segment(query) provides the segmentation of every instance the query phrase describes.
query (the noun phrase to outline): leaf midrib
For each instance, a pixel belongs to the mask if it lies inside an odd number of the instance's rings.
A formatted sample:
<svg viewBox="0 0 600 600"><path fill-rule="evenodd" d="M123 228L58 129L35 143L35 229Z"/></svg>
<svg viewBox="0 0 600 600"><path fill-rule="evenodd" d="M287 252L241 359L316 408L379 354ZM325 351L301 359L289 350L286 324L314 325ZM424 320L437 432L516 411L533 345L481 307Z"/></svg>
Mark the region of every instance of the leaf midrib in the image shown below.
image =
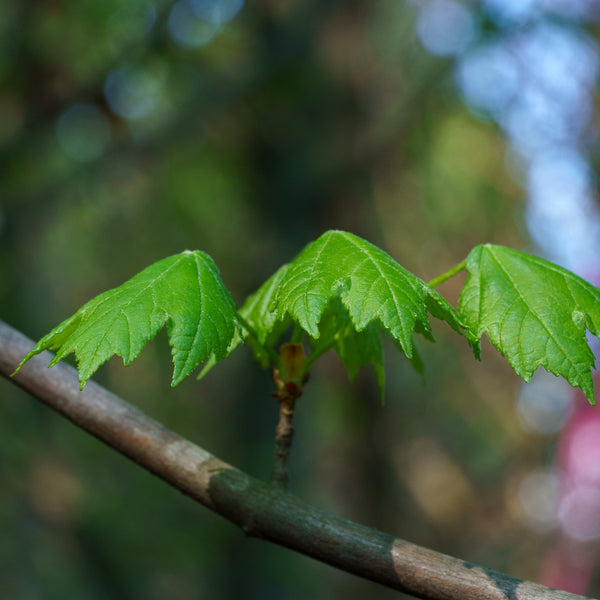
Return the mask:
<svg viewBox="0 0 600 600"><path fill-rule="evenodd" d="M129 306L136 299L149 288L153 288L158 281L163 278L182 261L186 259L187 253L177 258L177 259L166 269L159 275L132 296L130 300L123 306L119 309L118 313L112 320L109 327L106 328L100 340L97 344L92 355L92 359L95 360L98 355L98 351L101 345L106 338L113 325ZM128 322L127 326L128 332L128 342L130 348L131 346L131 329ZM80 336L84 335L89 330L90 324L87 328L80 332ZM96 306L99 306L112 299L112 296L107 296L106 300ZM157 305L154 297L152 300L154 309L156 309ZM168 314L163 322L163 326L168 316ZM93 360L89 362L92 364Z"/></svg>
<svg viewBox="0 0 600 600"><path fill-rule="evenodd" d="M398 314L401 313L397 297L393 290L389 281L384 275L378 262L367 252L350 236L345 231L342 235L351 243L365 256L365 260L369 260L374 266L378 272L381 279L383 279L388 289L389 294L393 299L394 305ZM401 325L402 333L405 333L402 327L402 319L399 318ZM410 358L409 349L406 349L407 356ZM357 270L354 268L350 276ZM391 267L396 267L393 263ZM401 276L405 274L400 272ZM406 281L407 277L403 277ZM414 290L412 286L409 287ZM416 314L415 316L415 322L416 320ZM405 294L407 298L409 297ZM409 286L410 282L408 282Z"/></svg>
<svg viewBox="0 0 600 600"><path fill-rule="evenodd" d="M190 361L191 353L191 349L195 347L196 341L199 335L200 331L200 326L202 319L202 312L203 298L201 280L201 276L200 267L198 263L198 256L194 253L194 264L196 268L197 276L198 288L200 292L199 297L200 297L199 301L200 305L197 312L198 318L195 332L193 341L188 350L187 354L187 358L184 362L184 366L180 371L180 373L185 372L188 368L188 362ZM172 346L175 347L175 341Z"/></svg>

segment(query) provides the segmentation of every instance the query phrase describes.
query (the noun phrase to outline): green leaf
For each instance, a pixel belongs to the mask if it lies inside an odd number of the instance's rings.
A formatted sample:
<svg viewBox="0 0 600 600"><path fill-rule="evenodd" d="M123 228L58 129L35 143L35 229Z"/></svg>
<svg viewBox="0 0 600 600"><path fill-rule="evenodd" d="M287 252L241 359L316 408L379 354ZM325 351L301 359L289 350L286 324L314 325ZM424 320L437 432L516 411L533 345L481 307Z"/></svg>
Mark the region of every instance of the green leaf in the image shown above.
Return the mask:
<svg viewBox="0 0 600 600"><path fill-rule="evenodd" d="M244 321L252 327L251 335L247 335L247 340L261 366L265 369L269 364L272 353L268 352L291 324L291 319L278 320L273 310L275 306L275 299L280 284L288 268L287 263L277 270L255 293L248 297L244 305L239 311Z"/></svg>
<svg viewBox="0 0 600 600"><path fill-rule="evenodd" d="M129 365L140 353L143 347L166 323L174 366L172 385L176 385L204 361L210 366L228 355L241 339L235 304L220 278L217 267L208 255L200 251L186 251L154 263L120 286L105 292L90 301L39 341L23 360L17 370L33 356L47 349L58 350L49 367L74 351L78 365L79 379L82 388L98 367L115 354L121 357L125 365Z"/></svg>
<svg viewBox="0 0 600 600"><path fill-rule="evenodd" d="M274 343L279 335L292 323L299 325L310 337L313 353L319 355L332 346L345 363L351 376L355 374L361 364L371 363L377 372L380 385L384 384L381 346L378 334L383 330L394 338L407 357L419 365L412 336L415 331L432 340L427 310L449 323L457 331L461 331L457 315L448 302L423 281L403 268L382 250L355 235L341 231L328 231L301 251L293 261L283 267L248 300L241 313L250 325L260 332L260 343Z"/></svg>
<svg viewBox="0 0 600 600"><path fill-rule="evenodd" d="M594 395L591 369L594 365L594 356L586 340L586 328L597 337L600 326L600 291L573 273L543 259L500 246L486 244L473 248L467 259L468 278L461 293L459 304L459 314L468 328L467 335L477 344L485 331L494 346L505 356L518 375L528 382L539 365L555 375L564 377L571 385L580 388L593 405Z"/></svg>
<svg viewBox="0 0 600 600"><path fill-rule="evenodd" d="M365 329L357 332L353 324L348 311L338 296L334 298L323 313L319 323L319 338L310 338L310 345L315 355L320 356L330 348L334 350L342 360L348 372L350 379L356 378L361 367L371 363L375 371L380 390L383 392L385 381L385 376L383 368L383 352L379 329L374 323L370 323Z"/></svg>

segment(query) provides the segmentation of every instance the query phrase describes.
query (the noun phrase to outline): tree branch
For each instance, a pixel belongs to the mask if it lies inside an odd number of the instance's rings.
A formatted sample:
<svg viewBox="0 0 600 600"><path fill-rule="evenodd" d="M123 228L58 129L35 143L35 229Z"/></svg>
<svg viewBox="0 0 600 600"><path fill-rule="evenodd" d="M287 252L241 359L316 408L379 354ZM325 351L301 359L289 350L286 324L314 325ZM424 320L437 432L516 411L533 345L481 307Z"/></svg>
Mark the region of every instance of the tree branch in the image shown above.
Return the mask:
<svg viewBox="0 0 600 600"><path fill-rule="evenodd" d="M292 549L349 572L420 598L435 600L581 600L581 596L554 590L423 548L310 505L276 486L259 481L227 464L168 429L93 382L89 382L84 391L80 391L75 370L64 363L47 370L50 354L45 352L31 360L14 378L9 377L22 357L31 349L33 342L0 320L0 373L77 425L175 487L242 528L247 535L267 540Z"/></svg>

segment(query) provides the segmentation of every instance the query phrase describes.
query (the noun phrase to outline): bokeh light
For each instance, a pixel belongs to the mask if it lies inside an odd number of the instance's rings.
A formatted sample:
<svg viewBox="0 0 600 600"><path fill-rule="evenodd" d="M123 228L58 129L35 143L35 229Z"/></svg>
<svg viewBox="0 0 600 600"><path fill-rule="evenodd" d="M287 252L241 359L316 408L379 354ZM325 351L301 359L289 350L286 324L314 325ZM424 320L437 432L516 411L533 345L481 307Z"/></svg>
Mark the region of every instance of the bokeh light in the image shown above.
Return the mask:
<svg viewBox="0 0 600 600"><path fill-rule="evenodd" d="M517 411L519 419L524 428L530 431L541 434L555 434L563 427L572 411L572 396L570 386L564 381L540 369L535 374L530 383L523 385L517 404Z"/></svg>
<svg viewBox="0 0 600 600"><path fill-rule="evenodd" d="M230 21L237 16L243 6L243 0L190 0L190 3L196 15L200 18L210 23L221 25Z"/></svg>
<svg viewBox="0 0 600 600"><path fill-rule="evenodd" d="M533 17L539 14L539 0L483 0L483 3L488 13L494 21L500 25L518 25L529 20Z"/></svg>
<svg viewBox="0 0 600 600"><path fill-rule="evenodd" d="M477 47L466 55L460 62L457 68L457 83L466 103L482 111L487 112L499 118L518 94L521 80L518 68L512 55L507 48L500 44L489 43Z"/></svg>
<svg viewBox="0 0 600 600"><path fill-rule="evenodd" d="M173 40L182 46L191 48L203 46L211 42L220 29L219 24L205 20L199 17L194 10L189 0L179 0L172 8L169 15L168 24L168 28Z"/></svg>
<svg viewBox="0 0 600 600"><path fill-rule="evenodd" d="M517 495L520 511L526 523L531 529L541 532L547 531L555 527L557 522L556 511L560 482L560 477L554 470L540 469L533 469L522 478L518 487Z"/></svg>
<svg viewBox="0 0 600 600"><path fill-rule="evenodd" d="M126 65L113 70L106 79L104 91L107 102L114 113L126 119L135 120L149 116L159 107L164 98L165 87L168 77L168 68L159 60L139 65Z"/></svg>
<svg viewBox="0 0 600 600"><path fill-rule="evenodd" d="M560 263L573 270L585 273L591 270L600 255L600 216L595 199L594 182L589 164L580 153L572 149L544 154L532 161L528 179L529 202L527 207L526 218L530 234L538 246L550 260Z"/></svg>
<svg viewBox="0 0 600 600"><path fill-rule="evenodd" d="M78 104L70 107L61 114L56 123L56 134L60 147L67 156L76 161L85 162L97 159L105 152L111 137L110 124L107 118L96 106L88 104Z"/></svg>
<svg viewBox="0 0 600 600"><path fill-rule="evenodd" d="M416 28L419 38L426 49L437 56L452 56L463 51L469 46L476 36L476 24L473 15L463 4L449 0L433 0L422 5L417 19Z"/></svg>
<svg viewBox="0 0 600 600"><path fill-rule="evenodd" d="M234 19L243 7L243 0L180 0L173 5L169 15L168 24L169 32L173 40L180 45L189 48L201 47L211 42L221 29L223 25Z"/></svg>
<svg viewBox="0 0 600 600"><path fill-rule="evenodd" d="M566 28L540 21L525 30L517 30L468 52L457 65L457 83L465 101L477 111L489 112L505 130L512 142L513 150L528 158L547 149L549 144L577 143L587 130L591 116L592 105L590 92L598 73L598 54L596 46L588 39L572 33Z"/></svg>
<svg viewBox="0 0 600 600"><path fill-rule="evenodd" d="M600 443L600 419L594 418L581 420L578 427L572 428L564 462L565 468L564 489L559 505L557 515L562 529L569 537L581 541L587 541L600 538Z"/></svg>

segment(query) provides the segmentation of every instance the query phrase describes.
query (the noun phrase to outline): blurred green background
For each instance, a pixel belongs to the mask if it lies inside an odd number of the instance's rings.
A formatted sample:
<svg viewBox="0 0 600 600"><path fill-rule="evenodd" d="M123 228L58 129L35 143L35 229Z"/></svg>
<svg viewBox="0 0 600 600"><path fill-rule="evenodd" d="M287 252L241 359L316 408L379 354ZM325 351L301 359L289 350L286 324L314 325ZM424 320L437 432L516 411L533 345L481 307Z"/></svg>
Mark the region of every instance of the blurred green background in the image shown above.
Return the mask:
<svg viewBox="0 0 600 600"><path fill-rule="evenodd" d="M417 26L424 3L384 0L376 3L210 0L54 0L23 2L3 0L0 4L0 317L35 340L95 295L126 280L151 262L187 248L208 251L239 304L275 270L326 229L347 229L381 246L405 267L428 281L464 258L473 245L489 241L527 250L525 167L508 149L505 131L496 117L464 102L454 71L465 46L445 53L426 48ZM291 465L291 490L306 500L417 543L529 579L536 579L553 529L535 526L519 499L523 476L551 464L555 438L525 429L514 407L522 386L500 356L485 343L482 364L475 361L464 340L435 321L436 345L418 340L426 371L425 385L391 344L386 344L387 390L385 407L380 407L374 374L366 370L352 385L334 355L320 360L296 412L296 436ZM6 599L322 599L397 598L401 595L269 544L246 538L241 531L110 450L4 380L0 384L0 586ZM112 359L94 377L122 397L221 458L264 480L270 473L277 410L269 374L259 369L247 348L241 348L199 383L191 377L173 390L167 336L161 332L129 369ZM471 49L503 33L484 5L446 2L469 12ZM455 304L461 281L449 281L439 290ZM571 31L594 35L594 27L582 19L567 23Z"/></svg>

